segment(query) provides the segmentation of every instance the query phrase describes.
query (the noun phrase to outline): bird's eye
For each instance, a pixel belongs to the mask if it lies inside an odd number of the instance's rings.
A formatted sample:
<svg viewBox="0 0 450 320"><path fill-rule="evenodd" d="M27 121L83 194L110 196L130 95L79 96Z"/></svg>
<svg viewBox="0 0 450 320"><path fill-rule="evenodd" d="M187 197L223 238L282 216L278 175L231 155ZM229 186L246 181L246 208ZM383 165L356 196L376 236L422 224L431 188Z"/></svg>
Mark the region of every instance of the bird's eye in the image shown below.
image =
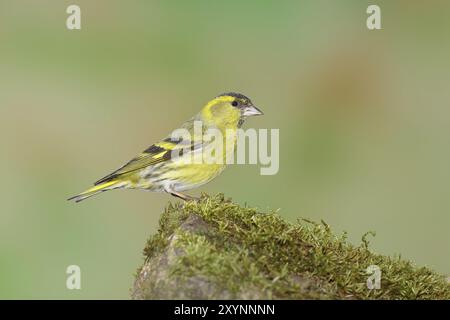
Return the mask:
<svg viewBox="0 0 450 320"><path fill-rule="evenodd" d="M232 102L232 106L237 107L238 106L238 102L236 100Z"/></svg>

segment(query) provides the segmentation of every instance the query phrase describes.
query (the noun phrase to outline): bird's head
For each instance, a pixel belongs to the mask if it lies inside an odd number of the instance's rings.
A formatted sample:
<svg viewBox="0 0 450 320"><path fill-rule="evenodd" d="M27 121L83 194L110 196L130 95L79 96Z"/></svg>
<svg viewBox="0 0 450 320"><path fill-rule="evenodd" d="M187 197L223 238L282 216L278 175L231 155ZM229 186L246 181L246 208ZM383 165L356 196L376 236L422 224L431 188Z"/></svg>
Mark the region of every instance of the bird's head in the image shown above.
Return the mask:
<svg viewBox="0 0 450 320"><path fill-rule="evenodd" d="M264 113L252 104L250 99L242 94L232 92L219 95L209 102L203 109L201 113L203 118L208 121L212 121L219 126L240 126L247 117L261 115Z"/></svg>

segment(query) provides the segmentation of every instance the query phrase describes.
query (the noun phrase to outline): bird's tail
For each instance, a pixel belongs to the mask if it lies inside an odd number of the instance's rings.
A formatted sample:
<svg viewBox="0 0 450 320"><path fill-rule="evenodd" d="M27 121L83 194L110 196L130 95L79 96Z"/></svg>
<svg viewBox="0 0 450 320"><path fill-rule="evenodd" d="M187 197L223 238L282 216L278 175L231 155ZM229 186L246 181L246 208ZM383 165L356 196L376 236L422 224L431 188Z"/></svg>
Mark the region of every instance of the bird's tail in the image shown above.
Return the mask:
<svg viewBox="0 0 450 320"><path fill-rule="evenodd" d="M126 183L115 180L111 181L110 181L99 184L79 194L68 199L70 202L70 200L74 200L75 202L79 202L86 199L91 197L99 193L110 190L123 187L127 184Z"/></svg>

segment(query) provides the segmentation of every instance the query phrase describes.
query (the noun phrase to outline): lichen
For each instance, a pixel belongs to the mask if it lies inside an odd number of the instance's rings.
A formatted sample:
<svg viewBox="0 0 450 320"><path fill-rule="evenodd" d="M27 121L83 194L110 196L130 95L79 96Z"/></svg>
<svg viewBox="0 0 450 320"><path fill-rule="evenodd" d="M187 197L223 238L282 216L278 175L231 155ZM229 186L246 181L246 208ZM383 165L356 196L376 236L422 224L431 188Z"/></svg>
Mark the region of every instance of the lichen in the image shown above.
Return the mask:
<svg viewBox="0 0 450 320"><path fill-rule="evenodd" d="M424 267L417 267L407 260L376 254L370 249L366 233L360 245L351 245L344 234L336 236L325 222L317 223L301 219L296 223L287 222L275 212L263 213L254 208L241 207L220 195L212 196L203 195L200 201L170 204L161 217L159 231L149 239L144 251L145 263L136 276L132 297L138 299L172 298L249 299L450 299L450 286L444 277ZM381 289L368 289L366 268L371 265L377 265L381 271ZM165 261L162 266L158 261Z"/></svg>

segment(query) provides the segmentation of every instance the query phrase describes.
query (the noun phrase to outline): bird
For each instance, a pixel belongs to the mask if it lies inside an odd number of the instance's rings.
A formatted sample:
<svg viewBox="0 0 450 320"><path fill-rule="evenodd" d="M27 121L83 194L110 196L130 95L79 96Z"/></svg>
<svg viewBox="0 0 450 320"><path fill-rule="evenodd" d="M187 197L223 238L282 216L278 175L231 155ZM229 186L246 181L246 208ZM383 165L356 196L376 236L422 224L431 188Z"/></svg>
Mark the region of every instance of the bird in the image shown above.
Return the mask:
<svg viewBox="0 0 450 320"><path fill-rule="evenodd" d="M184 123L165 138L149 147L121 167L94 183L94 186L79 194L67 199L79 202L103 192L116 189L138 189L155 192L165 192L186 201L198 199L183 192L198 187L207 183L221 174L229 162L228 157L232 156L236 148L238 131L248 117L263 115L262 111L254 105L250 99L241 93L230 92L218 95L208 102L199 113ZM205 158L216 161L201 161ZM209 139L204 138L210 134Z"/></svg>

